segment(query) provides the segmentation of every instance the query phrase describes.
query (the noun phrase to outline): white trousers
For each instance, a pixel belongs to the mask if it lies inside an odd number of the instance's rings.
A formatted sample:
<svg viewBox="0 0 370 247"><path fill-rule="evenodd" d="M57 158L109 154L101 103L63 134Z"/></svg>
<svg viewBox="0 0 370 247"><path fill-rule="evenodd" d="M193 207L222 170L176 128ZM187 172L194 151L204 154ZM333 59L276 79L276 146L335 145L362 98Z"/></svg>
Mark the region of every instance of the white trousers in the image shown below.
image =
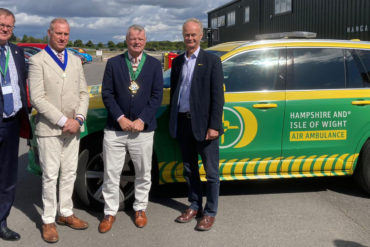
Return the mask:
<svg viewBox="0 0 370 247"><path fill-rule="evenodd" d="M57 183L59 177L59 204L58 213L62 216L66 217L73 214L73 208L72 195L74 187L74 183L76 178L76 172L78 161L79 142L80 138L78 133L77 135L65 134L59 136L43 137L37 136L37 141L39 152L40 165L43 173L42 176L42 195L43 209L42 220L44 224L54 223L58 205L57 200Z"/></svg>
<svg viewBox="0 0 370 247"><path fill-rule="evenodd" d="M126 153L128 152L134 166L135 172L135 200L133 206L134 211L146 210L148 204L148 200L151 183L151 176L152 156L154 131L150 132L137 132L135 133L123 131L104 130L104 136L103 147L104 173L103 196L105 201L104 214L115 216L119 208L119 192L120 178L125 162Z"/></svg>

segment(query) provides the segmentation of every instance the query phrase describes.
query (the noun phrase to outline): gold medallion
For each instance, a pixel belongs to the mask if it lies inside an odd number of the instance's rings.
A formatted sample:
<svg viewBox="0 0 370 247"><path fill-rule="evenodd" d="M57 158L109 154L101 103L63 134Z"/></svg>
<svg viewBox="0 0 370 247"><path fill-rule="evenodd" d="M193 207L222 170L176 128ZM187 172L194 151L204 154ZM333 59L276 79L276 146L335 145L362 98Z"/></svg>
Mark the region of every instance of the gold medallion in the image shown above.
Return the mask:
<svg viewBox="0 0 370 247"><path fill-rule="evenodd" d="M136 94L140 87L139 86L136 82L137 81L131 81L131 86L130 84L129 90L130 90L132 94Z"/></svg>

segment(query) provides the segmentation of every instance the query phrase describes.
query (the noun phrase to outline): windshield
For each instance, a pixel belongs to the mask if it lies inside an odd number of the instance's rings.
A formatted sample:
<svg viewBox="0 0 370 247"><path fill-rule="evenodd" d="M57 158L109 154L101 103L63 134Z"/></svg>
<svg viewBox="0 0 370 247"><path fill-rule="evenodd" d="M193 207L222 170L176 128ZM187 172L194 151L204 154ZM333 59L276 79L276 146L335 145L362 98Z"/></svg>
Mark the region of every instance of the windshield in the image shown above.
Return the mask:
<svg viewBox="0 0 370 247"><path fill-rule="evenodd" d="M213 54L219 57L220 57L226 53L228 53L226 51L222 51L212 50L206 50L206 52Z"/></svg>

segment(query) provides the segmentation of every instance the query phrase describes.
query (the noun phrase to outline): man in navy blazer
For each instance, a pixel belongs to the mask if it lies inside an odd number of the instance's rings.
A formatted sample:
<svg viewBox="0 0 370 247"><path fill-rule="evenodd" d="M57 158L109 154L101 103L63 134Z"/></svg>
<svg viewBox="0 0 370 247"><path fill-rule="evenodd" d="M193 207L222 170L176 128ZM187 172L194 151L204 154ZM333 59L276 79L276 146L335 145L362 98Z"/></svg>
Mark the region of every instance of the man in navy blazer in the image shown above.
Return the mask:
<svg viewBox="0 0 370 247"><path fill-rule="evenodd" d="M20 235L7 227L7 218L9 214L15 198L15 192L17 177L18 160L19 136L26 138L31 138L31 131L28 116L29 110L27 100L26 80L27 74L25 63L23 50L7 41L11 38L15 22L15 18L13 13L6 9L0 7L0 54L3 58L0 57L1 76L0 80L1 84L0 89L0 179L0 238L7 240L20 240ZM2 58L4 62L1 62Z"/></svg>
<svg viewBox="0 0 370 247"><path fill-rule="evenodd" d="M156 112L162 102L163 86L163 78L161 65L159 61L143 52L146 42L146 36L144 28L138 25L131 25L127 31L126 40L128 51L108 60L104 75L102 87L102 98L108 112L107 123L104 131L103 152L103 158L105 167L104 174L103 195L105 200L104 217L99 226L99 232L104 233L110 230L115 219L119 206L119 193L120 177L125 161L126 154L128 152L135 168L135 200L133 206L135 213L135 223L137 227L142 228L147 224L146 210L148 202L149 191L151 186L151 168L154 131L157 127L156 118Z"/></svg>
<svg viewBox="0 0 370 247"><path fill-rule="evenodd" d="M184 176L188 185L188 199L190 203L189 208L176 218L176 222L183 223L190 222L194 217L202 215L202 218L196 226L196 230L205 231L211 229L214 222L218 207L219 185L219 136L223 134L222 119L224 101L222 64L219 58L200 49L200 43L203 33L202 23L198 20L193 18L187 20L183 26L183 35L186 48L186 52L173 60L171 75L170 110L170 132L171 136L178 139L182 154L184 169ZM202 211L202 191L198 163L198 153L201 156L207 179L206 190L207 203Z"/></svg>

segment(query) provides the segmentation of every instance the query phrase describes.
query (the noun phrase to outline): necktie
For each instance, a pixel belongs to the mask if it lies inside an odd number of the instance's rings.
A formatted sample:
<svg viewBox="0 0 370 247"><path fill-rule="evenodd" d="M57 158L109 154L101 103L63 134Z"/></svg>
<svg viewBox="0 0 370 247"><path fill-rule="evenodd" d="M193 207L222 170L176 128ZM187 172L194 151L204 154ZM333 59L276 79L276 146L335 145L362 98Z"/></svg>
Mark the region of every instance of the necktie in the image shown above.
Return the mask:
<svg viewBox="0 0 370 247"><path fill-rule="evenodd" d="M4 105L4 113L8 116L12 114L14 110L14 106L11 82L9 69L9 65L7 70L6 75L1 74L2 78L2 86L1 84L2 89ZM1 67L3 72L5 72L6 59L5 52L5 46L1 46L0 65Z"/></svg>
<svg viewBox="0 0 370 247"><path fill-rule="evenodd" d="M137 58L132 58L132 67L134 72L136 72L138 65L138 63Z"/></svg>
<svg viewBox="0 0 370 247"><path fill-rule="evenodd" d="M64 63L64 59L63 54L62 52L58 52L57 55L58 59L59 58L62 63Z"/></svg>

